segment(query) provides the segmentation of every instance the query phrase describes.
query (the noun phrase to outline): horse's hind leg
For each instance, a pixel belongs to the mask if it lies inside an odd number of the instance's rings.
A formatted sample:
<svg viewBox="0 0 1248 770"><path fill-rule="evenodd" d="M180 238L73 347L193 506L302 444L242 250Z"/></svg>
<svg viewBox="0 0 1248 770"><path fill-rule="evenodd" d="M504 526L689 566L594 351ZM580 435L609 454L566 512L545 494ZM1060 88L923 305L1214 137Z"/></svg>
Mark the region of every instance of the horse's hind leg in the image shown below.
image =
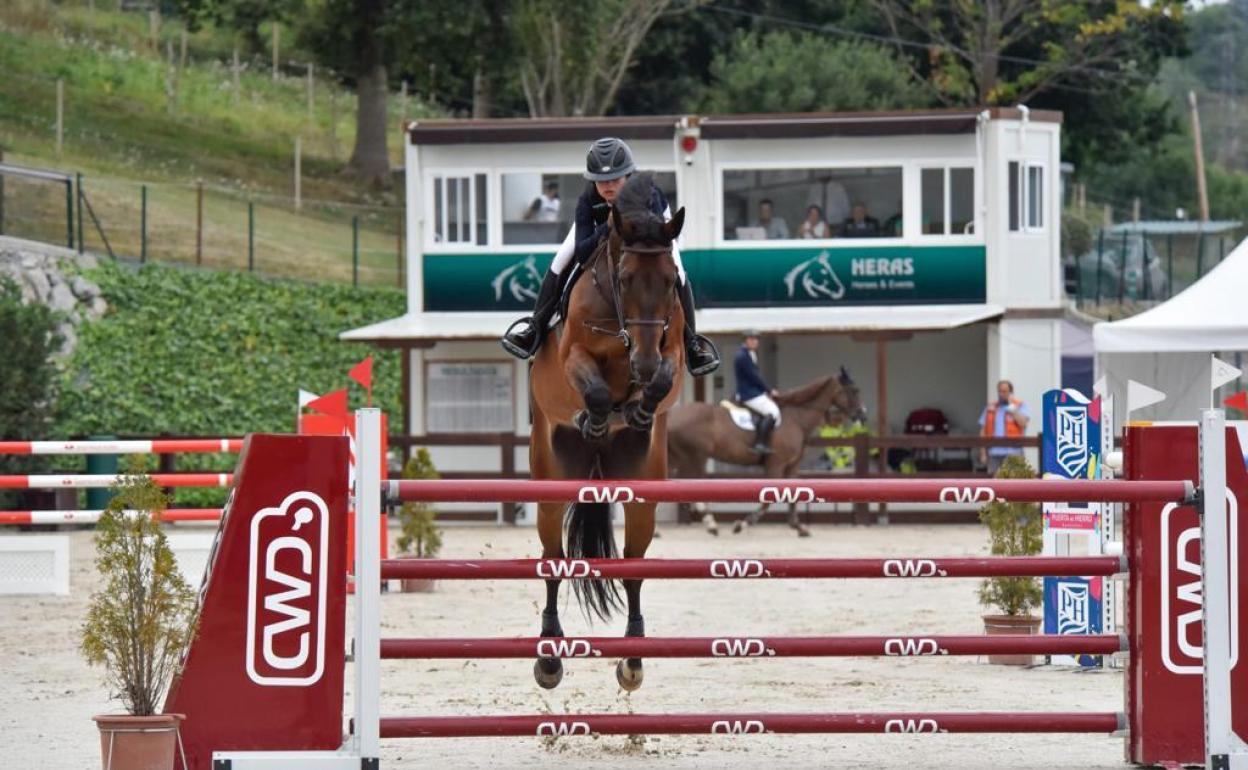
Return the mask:
<svg viewBox="0 0 1248 770"><path fill-rule="evenodd" d="M643 558L654 534L655 518L655 504L626 504L625 543L623 553L624 558ZM645 637L645 625L640 603L642 580L623 580L627 598L628 618L625 633L625 637ZM627 691L635 691L641 686L644 675L642 660L638 657L619 660L616 669L616 677L621 688Z"/></svg>
<svg viewBox="0 0 1248 770"><path fill-rule="evenodd" d="M699 515L701 522L709 535L718 536L719 533L716 519L705 502L698 502L693 504L694 513Z"/></svg>
<svg viewBox="0 0 1248 770"><path fill-rule="evenodd" d="M556 503L543 503L539 505L538 520L539 535L543 546L543 559L561 559L565 556L562 545L563 505ZM545 580L547 595L541 621L541 637L560 637L565 636L558 618L558 592L561 580L557 579ZM536 682L545 689L553 689L562 681L563 669L560 658L542 658L535 661L534 674Z"/></svg>
<svg viewBox="0 0 1248 770"><path fill-rule="evenodd" d="M734 524L733 531L734 534L739 534L747 528L756 525L769 508L770 503L762 503L759 508L745 515Z"/></svg>

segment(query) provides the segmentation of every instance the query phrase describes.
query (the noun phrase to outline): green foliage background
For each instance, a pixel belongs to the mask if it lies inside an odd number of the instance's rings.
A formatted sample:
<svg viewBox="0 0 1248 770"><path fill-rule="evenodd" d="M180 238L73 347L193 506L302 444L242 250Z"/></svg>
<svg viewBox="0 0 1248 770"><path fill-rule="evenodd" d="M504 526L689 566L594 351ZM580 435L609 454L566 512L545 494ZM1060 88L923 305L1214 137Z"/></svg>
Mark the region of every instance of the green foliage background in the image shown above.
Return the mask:
<svg viewBox="0 0 1248 770"><path fill-rule="evenodd" d="M350 385L350 407L365 406L365 391L346 378L347 370L370 353L374 355L374 404L394 416L400 413L400 377L398 353L337 340L341 332L402 314L405 300L401 291L268 280L242 273L188 270L152 264L139 269L109 262L88 276L99 283L110 308L101 320L81 326L79 343L63 375L54 433L57 438L104 434L120 436L239 436L252 432L293 432L299 388L322 394ZM182 455L178 470L230 470L236 455ZM218 506L224 499L224 490L178 490L177 506Z"/></svg>

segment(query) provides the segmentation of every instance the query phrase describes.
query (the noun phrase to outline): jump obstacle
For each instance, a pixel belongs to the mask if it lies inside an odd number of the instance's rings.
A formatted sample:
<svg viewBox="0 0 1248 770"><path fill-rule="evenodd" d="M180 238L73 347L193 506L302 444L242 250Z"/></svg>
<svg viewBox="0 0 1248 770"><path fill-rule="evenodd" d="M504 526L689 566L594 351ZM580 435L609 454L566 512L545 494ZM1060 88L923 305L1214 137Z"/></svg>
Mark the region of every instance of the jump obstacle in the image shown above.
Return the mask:
<svg viewBox="0 0 1248 770"><path fill-rule="evenodd" d="M375 409L357 412L355 555L356 606L351 647L356 693L344 737L345 598L348 446L341 436L249 436L202 587L197 635L188 649L164 710L188 715L181 732L193 770L340 770L378 767L381 738L497 736L568 736L652 733L672 734L1044 732L1126 734L1131 761L1198 763L1231 770L1248 769L1248 668L1240 620L1248 594L1235 564L1248 526L1236 500L1248 492L1248 473L1236 452L1228 465L1225 443L1236 440L1217 410L1204 413L1199 433L1190 426L1128 428L1125 481L839 481L397 482L381 486L380 417ZM461 639L381 639L380 586L383 579L418 576L445 579L647 578L703 580L832 577L932 579L1007 574L1113 574L1128 570L1127 635L1011 637L972 636ZM759 500L764 495L840 500L1088 499L1128 502L1123 556L988 558L621 560L379 560L382 500L607 501ZM1107 653L1130 651L1125 712L918 712L801 714L748 713L382 717L379 711L381 659L425 658L665 656L757 658L803 655L929 656L1049 651Z"/></svg>

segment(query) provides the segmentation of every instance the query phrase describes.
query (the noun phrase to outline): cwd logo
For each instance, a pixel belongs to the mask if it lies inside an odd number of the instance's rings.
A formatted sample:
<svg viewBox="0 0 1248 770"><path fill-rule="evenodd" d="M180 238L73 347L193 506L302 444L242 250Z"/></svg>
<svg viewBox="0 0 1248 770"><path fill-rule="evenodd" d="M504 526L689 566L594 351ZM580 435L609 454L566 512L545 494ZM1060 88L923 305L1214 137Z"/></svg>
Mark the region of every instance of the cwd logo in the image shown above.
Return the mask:
<svg viewBox="0 0 1248 770"><path fill-rule="evenodd" d="M933 733L946 732L939 727L937 720L927 718L922 719L891 719L886 721L884 727L884 733Z"/></svg>
<svg viewBox="0 0 1248 770"><path fill-rule="evenodd" d="M990 487L943 487L939 493L939 502L946 503L974 504L991 502L997 498L994 489Z"/></svg>
<svg viewBox="0 0 1248 770"><path fill-rule="evenodd" d="M1203 672L1203 645L1202 632L1203 598L1200 557L1201 551L1201 535L1198 515L1192 508L1181 508L1172 503L1163 508L1161 518L1161 644L1163 665L1174 674L1200 676ZM1239 547L1237 499L1228 488L1227 494L1229 549L1232 668L1238 663L1239 637Z"/></svg>
<svg viewBox="0 0 1248 770"><path fill-rule="evenodd" d="M886 559L883 564L883 576L888 577L943 577L947 575L946 571L939 568L935 560L925 559Z"/></svg>
<svg viewBox="0 0 1248 770"><path fill-rule="evenodd" d="M763 577L768 574L762 561L753 559L735 560L718 559L711 561L709 571L711 577L720 578L754 578Z"/></svg>
<svg viewBox="0 0 1248 770"><path fill-rule="evenodd" d="M279 506L262 509L250 521L246 670L251 681L263 686L308 686L318 681L324 671L328 532L328 512L325 501L311 492L296 492L287 496Z"/></svg>
<svg viewBox="0 0 1248 770"><path fill-rule="evenodd" d="M940 647L936 640L929 638L902 637L900 638L890 638L885 640L883 648L885 656L927 656L948 654L946 650Z"/></svg>
<svg viewBox="0 0 1248 770"><path fill-rule="evenodd" d="M538 657L549 658L574 658L599 657L602 653L594 648L586 639L571 639L561 638L559 639L543 639L538 641L536 648Z"/></svg>
<svg viewBox="0 0 1248 770"><path fill-rule="evenodd" d="M637 497L632 489L626 486L583 486L578 491L577 501L581 503L605 503L609 504L618 503L645 502L641 498Z"/></svg>
<svg viewBox="0 0 1248 770"><path fill-rule="evenodd" d="M537 723L536 736L584 736L592 734L589 723L578 721L566 721L560 722L545 721Z"/></svg>
<svg viewBox="0 0 1248 770"><path fill-rule="evenodd" d="M812 488L803 486L789 487L766 486L761 489L758 498L760 504L789 504L822 502L816 495Z"/></svg>
<svg viewBox="0 0 1248 770"><path fill-rule="evenodd" d="M769 650L763 640L755 638L718 638L711 641L711 656L722 657L758 657L770 655L775 655L774 650Z"/></svg>
<svg viewBox="0 0 1248 770"><path fill-rule="evenodd" d="M536 573L539 578L566 579L598 577L600 572L591 568L589 562L581 559L562 560L554 559L543 559L536 562Z"/></svg>
<svg viewBox="0 0 1248 770"><path fill-rule="evenodd" d="M713 734L760 734L766 732L766 728L762 721L758 720L717 720L712 723L710 732Z"/></svg>

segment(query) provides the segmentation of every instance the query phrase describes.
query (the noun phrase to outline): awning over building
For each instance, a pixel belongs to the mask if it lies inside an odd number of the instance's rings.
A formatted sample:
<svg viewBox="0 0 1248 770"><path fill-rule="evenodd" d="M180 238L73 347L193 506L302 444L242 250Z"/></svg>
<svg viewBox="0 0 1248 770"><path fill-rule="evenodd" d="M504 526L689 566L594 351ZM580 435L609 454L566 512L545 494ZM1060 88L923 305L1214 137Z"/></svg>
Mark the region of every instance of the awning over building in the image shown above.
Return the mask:
<svg viewBox="0 0 1248 770"><path fill-rule="evenodd" d="M955 328L1000 317L1005 310L1000 306L991 304L952 304L948 305L807 307L779 309L774 307L717 309L698 311L698 330L705 334L738 334L748 329L757 329L764 334L845 333L880 331L934 331ZM427 312L406 315L343 333L339 337L346 341L373 342L384 345L401 346L406 344L425 345L433 342L497 339L518 316L511 313Z"/></svg>

